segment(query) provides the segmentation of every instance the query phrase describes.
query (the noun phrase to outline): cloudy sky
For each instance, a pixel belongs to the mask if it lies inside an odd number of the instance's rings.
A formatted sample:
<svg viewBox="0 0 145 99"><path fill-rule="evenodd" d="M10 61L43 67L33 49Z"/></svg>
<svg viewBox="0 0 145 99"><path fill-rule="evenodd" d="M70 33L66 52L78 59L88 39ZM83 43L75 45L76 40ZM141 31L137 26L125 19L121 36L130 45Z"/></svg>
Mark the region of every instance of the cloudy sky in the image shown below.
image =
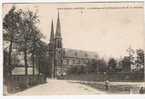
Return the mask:
<svg viewBox="0 0 145 99"><path fill-rule="evenodd" d="M145 37L144 32L144 28L143 3L138 3L134 4L130 3L120 3L122 4L116 3L62 3L58 4L54 3L51 3L47 4L15 4L18 10L19 9L28 10L28 9L38 13L38 14L40 21L39 28L43 34L45 38L43 40L48 43L49 42L50 30L51 22L53 19L54 23L54 28L56 28L56 23L58 10L59 8L61 27L61 29L63 41L63 47L65 48L69 48L85 50L91 51L98 52L100 56L105 57L105 56L109 57L113 56L115 57L119 57L122 55L126 54L126 49L130 46L135 49L138 48L144 48ZM7 13L12 6L12 4L4 4L3 7L3 16Z"/></svg>

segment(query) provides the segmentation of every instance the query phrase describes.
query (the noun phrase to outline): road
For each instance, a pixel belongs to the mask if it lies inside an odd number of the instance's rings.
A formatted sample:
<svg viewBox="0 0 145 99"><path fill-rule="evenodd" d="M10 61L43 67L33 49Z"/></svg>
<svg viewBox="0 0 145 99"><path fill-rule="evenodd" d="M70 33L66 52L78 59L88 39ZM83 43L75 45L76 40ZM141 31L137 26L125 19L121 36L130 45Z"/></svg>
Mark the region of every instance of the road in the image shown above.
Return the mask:
<svg viewBox="0 0 145 99"><path fill-rule="evenodd" d="M48 82L47 83L33 87L28 89L21 92L19 92L13 95L31 96L34 95L40 95L38 96L47 95L90 95L101 94L105 94L105 92L97 90L93 88L79 83L75 83L70 81L64 80L55 80L50 79L46 81Z"/></svg>

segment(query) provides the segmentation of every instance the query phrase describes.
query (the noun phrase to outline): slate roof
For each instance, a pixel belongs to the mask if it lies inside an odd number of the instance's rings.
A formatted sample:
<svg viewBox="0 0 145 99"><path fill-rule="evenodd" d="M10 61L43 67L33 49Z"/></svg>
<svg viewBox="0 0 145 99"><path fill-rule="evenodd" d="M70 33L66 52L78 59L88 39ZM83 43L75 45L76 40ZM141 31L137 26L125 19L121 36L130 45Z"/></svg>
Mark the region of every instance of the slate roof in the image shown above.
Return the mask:
<svg viewBox="0 0 145 99"><path fill-rule="evenodd" d="M69 57L78 58L82 58L95 59L98 57L97 53L95 52L86 51L73 49L63 48L64 57Z"/></svg>

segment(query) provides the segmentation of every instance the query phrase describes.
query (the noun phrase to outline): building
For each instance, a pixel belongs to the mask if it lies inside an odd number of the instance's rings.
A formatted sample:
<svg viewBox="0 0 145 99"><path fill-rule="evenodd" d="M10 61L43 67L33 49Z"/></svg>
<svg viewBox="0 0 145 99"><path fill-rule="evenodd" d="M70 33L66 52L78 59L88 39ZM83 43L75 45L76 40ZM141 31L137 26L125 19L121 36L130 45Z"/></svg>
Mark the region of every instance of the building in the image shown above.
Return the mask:
<svg viewBox="0 0 145 99"><path fill-rule="evenodd" d="M56 27L56 31L54 35L54 29L53 22L52 20L51 29L50 38L48 46L49 48L49 64L52 68L50 69L52 69L52 73L51 73L52 78L57 76L60 75L65 72L70 68L74 66L86 66L89 61L93 59L96 59L97 57L97 53L91 52L80 50L73 49L63 48L62 40L63 40L61 36L61 27L59 13L58 14L57 22Z"/></svg>

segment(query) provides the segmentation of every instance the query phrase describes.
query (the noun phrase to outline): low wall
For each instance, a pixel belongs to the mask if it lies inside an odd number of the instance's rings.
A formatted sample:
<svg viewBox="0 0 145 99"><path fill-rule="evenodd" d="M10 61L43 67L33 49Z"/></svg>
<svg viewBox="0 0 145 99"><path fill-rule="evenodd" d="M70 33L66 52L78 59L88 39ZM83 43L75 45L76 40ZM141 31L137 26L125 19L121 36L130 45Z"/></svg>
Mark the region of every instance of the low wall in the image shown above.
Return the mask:
<svg viewBox="0 0 145 99"><path fill-rule="evenodd" d="M130 72L126 72L124 73L120 72L118 73L108 73L107 78L111 81L130 81L134 82L143 81L144 79L144 73L138 73Z"/></svg>
<svg viewBox="0 0 145 99"><path fill-rule="evenodd" d="M137 82L143 81L144 75L143 73L124 73L118 72L120 73L105 73L107 74L101 73L92 73L84 74L86 73L80 74L72 74L64 76L63 79L73 80L77 80L90 81L101 81L108 80L116 82L120 81L123 82L123 81L126 82L126 81Z"/></svg>

